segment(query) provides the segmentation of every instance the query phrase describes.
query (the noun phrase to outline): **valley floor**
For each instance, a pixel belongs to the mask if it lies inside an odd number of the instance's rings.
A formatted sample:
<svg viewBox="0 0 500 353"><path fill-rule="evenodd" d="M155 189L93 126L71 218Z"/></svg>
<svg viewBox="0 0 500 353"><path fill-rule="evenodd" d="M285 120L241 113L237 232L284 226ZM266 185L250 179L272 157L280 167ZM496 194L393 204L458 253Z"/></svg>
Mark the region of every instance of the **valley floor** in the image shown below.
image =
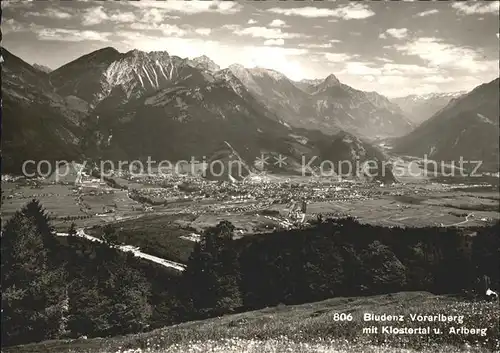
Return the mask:
<svg viewBox="0 0 500 353"><path fill-rule="evenodd" d="M500 310L498 303L472 302L447 296L438 296L423 292L404 292L371 297L336 298L320 302L293 306L281 306L177 325L141 334L102 339L53 341L4 349L4 353L65 352L105 353L143 352L188 353L194 352L233 353L277 353L286 352L301 353L368 352L372 353L393 352L444 352L491 352L500 349L498 324L500 319ZM406 334L368 333L366 329L376 327L380 331L383 326L414 328L430 328L430 334ZM432 316L441 315L458 317L463 315L463 322L422 322L412 321L411 314ZM371 322L363 320L366 313L404 316L403 321ZM464 328L486 329L486 335L465 334ZM451 328L462 329L461 333L450 333ZM433 329L440 329L442 333L434 333Z"/></svg>

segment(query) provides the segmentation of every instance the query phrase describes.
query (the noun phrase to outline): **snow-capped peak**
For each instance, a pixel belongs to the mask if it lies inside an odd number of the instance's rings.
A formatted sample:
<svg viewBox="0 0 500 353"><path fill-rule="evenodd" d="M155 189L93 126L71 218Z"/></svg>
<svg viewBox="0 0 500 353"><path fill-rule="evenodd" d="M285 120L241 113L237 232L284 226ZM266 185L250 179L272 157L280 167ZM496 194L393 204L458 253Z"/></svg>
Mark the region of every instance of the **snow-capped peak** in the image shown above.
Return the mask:
<svg viewBox="0 0 500 353"><path fill-rule="evenodd" d="M421 95L416 94L410 95L405 98L413 100L415 100L413 101L426 100L442 98L456 98L466 93L466 91L460 91L458 92L447 92L435 93L419 94Z"/></svg>

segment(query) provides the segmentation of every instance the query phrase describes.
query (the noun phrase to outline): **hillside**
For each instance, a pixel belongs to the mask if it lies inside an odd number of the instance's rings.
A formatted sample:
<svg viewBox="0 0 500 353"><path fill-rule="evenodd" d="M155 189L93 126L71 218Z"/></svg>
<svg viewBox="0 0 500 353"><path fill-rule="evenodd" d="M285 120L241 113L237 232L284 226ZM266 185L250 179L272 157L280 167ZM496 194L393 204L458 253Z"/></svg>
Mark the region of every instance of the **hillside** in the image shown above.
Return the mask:
<svg viewBox="0 0 500 353"><path fill-rule="evenodd" d="M498 90L499 78L493 81L479 86L470 92L452 101L448 105L422 124L416 129L406 136L396 140L394 152L421 157L427 154L428 158L433 160L459 163L460 157L469 161L483 161L482 170L498 171L498 163L499 153L498 149L499 103L499 94Z"/></svg>
<svg viewBox="0 0 500 353"><path fill-rule="evenodd" d="M137 333L184 322L172 329L188 326L186 333L174 331L174 336L154 347L165 350L167 345L207 338L233 337L239 333L229 329L220 337L217 329L205 333L195 325L196 333L192 335L193 323L186 322L246 312L236 320L231 318L227 326L241 329L240 338L259 340L271 339L286 335L301 342L316 343L319 337L346 338L349 345L382 343L384 337L361 332L359 313L368 310L380 313L443 313L458 310L466 318L464 325L475 327L491 327L490 320L498 320L498 313L489 305L478 303L485 296L480 277L490 278L491 288L498 289L498 224L477 229L474 236L466 237L461 229L449 227L415 228L384 227L361 224L352 219L319 221L303 229L283 230L240 238L235 237L236 226L225 220L204 231L200 242L191 243L192 251L182 250L187 256L186 270L174 278L165 268L141 261L133 254L126 255L114 247L123 240L121 226L105 225L101 237L105 242L90 242L78 237L75 227L71 226L66 237L53 237L47 215L38 201L32 201L10 218L2 233L2 345L11 346L54 339L74 339L84 335L91 338L116 336ZM343 305L326 311L321 308L308 315L314 321L294 316L287 322L281 322L279 317L252 321L252 311L273 307L282 312L283 306L317 302L330 298ZM388 295L388 303L383 306L380 295L402 291L429 291L433 293L461 295L477 302L444 307L432 305L431 301L397 300ZM412 348L433 341L443 344L468 342L488 346L497 337L492 333L486 336L444 335L431 338L427 335L415 336L409 341L397 334L391 343ZM344 297L379 295L375 299L352 304ZM353 319L344 321L339 327L335 311L353 315ZM92 340L100 345L124 339ZM422 322L408 322L404 325L421 327ZM169 232L164 226L158 233L165 237ZM159 337L169 337L171 331L166 330ZM154 337L155 333L130 337ZM127 228L131 235L142 232ZM32 298L41 298L35 307ZM176 239L184 231L174 231ZM224 322L225 318L207 322ZM109 346L107 351L118 350ZM462 276L452 276L457 271Z"/></svg>
<svg viewBox="0 0 500 353"><path fill-rule="evenodd" d="M4 349L4 353L65 352L107 353L112 352L140 352L145 351L158 353L203 352L239 353L298 352L304 353L323 352L368 352L372 353L413 352L488 352L498 347L498 332L495 328L500 317L500 310L495 303L478 302L474 303L451 297L434 295L424 292L403 292L392 294L369 297L335 298L320 302L293 306L282 306L201 321L190 322L160 329L147 333L104 339L51 341ZM443 329L444 335L413 335L367 334L362 332L363 328L372 326L371 322L363 322L364 313L404 315L408 327L430 326ZM449 328L462 326L458 324L442 323L420 324L411 322L410 314L449 315L458 310L464 316L468 327L479 327L488 329L487 337L448 334ZM352 314L353 320L341 322L336 320L336 313ZM400 323L388 322L384 324L374 323L379 327L385 325L404 326Z"/></svg>
<svg viewBox="0 0 500 353"><path fill-rule="evenodd" d="M66 159L70 160L79 156L79 139L81 135L80 122L86 116L85 104L78 106L80 100L75 97L68 97L64 98L54 92L49 81L47 74L34 68L2 47L2 55L4 60L2 64L2 94L3 98L2 125L2 139L3 167L5 172L18 172L24 160L39 160L43 159L51 161Z"/></svg>

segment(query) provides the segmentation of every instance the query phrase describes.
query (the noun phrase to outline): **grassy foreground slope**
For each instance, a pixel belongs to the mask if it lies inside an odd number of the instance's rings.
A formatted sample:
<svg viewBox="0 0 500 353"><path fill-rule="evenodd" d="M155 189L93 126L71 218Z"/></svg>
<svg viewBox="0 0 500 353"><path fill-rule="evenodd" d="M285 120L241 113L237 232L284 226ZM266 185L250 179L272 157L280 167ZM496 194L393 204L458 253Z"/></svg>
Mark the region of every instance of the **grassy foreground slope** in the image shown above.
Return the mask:
<svg viewBox="0 0 500 353"><path fill-rule="evenodd" d="M490 352L500 350L499 337L500 308L497 303L471 302L447 296L437 296L424 292L403 292L372 297L336 298L320 302L293 306L280 306L252 312L241 313L203 321L191 322L160 329L151 332L107 339L75 340L52 341L9 348L2 352L84 352L93 353L116 352L152 352L181 353L200 352L243 353L291 352L295 353L332 352ZM363 327L377 326L422 327L441 328L442 334L419 335L373 334L363 333ZM464 315L463 324L442 322L426 323L411 322L409 315L414 313L433 315ZM372 323L363 321L363 313L405 315L405 322ZM449 327L486 328L488 333L483 337L477 335L449 334ZM352 314L353 320L349 322L336 320L336 313Z"/></svg>

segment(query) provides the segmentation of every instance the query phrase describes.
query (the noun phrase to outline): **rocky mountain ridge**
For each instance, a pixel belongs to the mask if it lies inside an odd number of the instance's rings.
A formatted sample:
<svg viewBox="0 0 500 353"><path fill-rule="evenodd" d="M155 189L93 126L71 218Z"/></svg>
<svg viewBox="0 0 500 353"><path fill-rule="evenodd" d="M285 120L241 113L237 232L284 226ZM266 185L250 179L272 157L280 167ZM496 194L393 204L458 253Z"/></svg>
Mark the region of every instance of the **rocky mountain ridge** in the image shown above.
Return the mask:
<svg viewBox="0 0 500 353"><path fill-rule="evenodd" d="M295 127L261 102L231 69L211 71L215 67L205 58L193 61L172 56L165 52L144 53L137 50L121 53L112 48L105 48L84 56L48 74L43 74L13 55L4 55L6 60L2 66L6 82L1 89L9 96L19 95L18 100L12 100L8 112L13 112L20 109L20 99L25 99L35 92L51 99L39 100L33 114L18 113L25 115L17 131L28 131L33 128L37 131L34 139L26 142L26 148L41 144L45 137L37 134L44 132L34 121L49 122L48 118L41 119L34 114L41 112L52 112L55 102L61 102L57 117L58 126L54 126L52 130L64 129L72 132L71 138L55 133L54 138L59 151L69 151L74 149L79 158L122 160L143 159L149 156L156 160L176 160L211 155L219 149L222 142L226 142L249 167L262 152L286 155L294 166L298 165L303 154L314 154L320 156L336 152L324 148L332 138L321 133ZM300 100L304 93L295 86L282 74L257 69L248 76L257 83L272 80L288 86L289 90L285 94L296 93ZM9 148L16 144L17 138L6 139L8 153L17 156L13 165L18 165L28 153L22 152L18 153ZM5 121L10 131L15 132L13 114L6 115ZM51 148L41 152L39 158L58 157L58 153L48 153ZM309 141L306 145L298 144L294 135ZM372 158L370 153L357 158L365 159ZM342 142L348 145L355 139ZM287 171L298 172L295 167Z"/></svg>
<svg viewBox="0 0 500 353"><path fill-rule="evenodd" d="M307 80L299 82L291 81L285 76L273 70L258 68L248 69L238 65L231 65L228 69L235 75L260 102L278 115L283 121L292 126L321 131L332 134L345 130L368 139L392 136L400 136L412 130L413 126L405 117L401 109L386 98L377 94L379 98L375 100L375 94L361 91L341 83L333 73L322 80Z"/></svg>

